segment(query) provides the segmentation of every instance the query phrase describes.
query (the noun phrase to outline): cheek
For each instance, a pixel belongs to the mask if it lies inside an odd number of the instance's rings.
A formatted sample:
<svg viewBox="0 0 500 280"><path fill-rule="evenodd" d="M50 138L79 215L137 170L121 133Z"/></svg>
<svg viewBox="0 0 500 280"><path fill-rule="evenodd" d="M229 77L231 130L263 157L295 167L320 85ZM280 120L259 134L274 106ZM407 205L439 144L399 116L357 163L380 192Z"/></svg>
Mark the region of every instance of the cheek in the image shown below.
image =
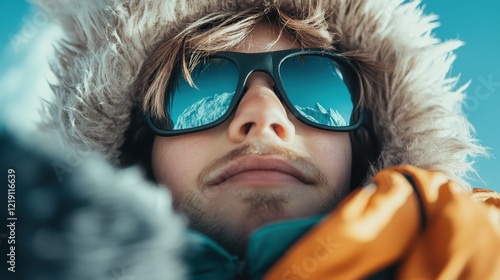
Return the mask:
<svg viewBox="0 0 500 280"><path fill-rule="evenodd" d="M315 131L315 133L311 133L306 138L308 149L313 162L322 170L330 182L337 182L346 184L350 184L350 179L352 163L352 151L350 138L348 133L339 132Z"/></svg>
<svg viewBox="0 0 500 280"><path fill-rule="evenodd" d="M167 186L174 194L182 193L185 188L195 188L197 178L198 170L202 168L203 162L203 149L201 149L198 139L190 137L173 137L169 138L163 137L156 137L152 149L152 164L154 175L158 182Z"/></svg>

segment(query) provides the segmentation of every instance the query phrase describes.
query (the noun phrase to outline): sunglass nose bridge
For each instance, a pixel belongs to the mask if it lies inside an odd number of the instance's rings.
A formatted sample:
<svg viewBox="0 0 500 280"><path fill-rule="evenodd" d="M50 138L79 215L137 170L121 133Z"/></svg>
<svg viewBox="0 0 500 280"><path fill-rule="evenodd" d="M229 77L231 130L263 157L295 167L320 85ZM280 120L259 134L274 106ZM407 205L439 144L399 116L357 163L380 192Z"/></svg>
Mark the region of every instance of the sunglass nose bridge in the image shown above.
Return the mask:
<svg viewBox="0 0 500 280"><path fill-rule="evenodd" d="M267 74L272 77L273 75L273 69L274 65L273 56L269 53L259 53L255 54L245 54L248 55L243 63L246 73L247 71L247 76L255 72L263 72Z"/></svg>
<svg viewBox="0 0 500 280"><path fill-rule="evenodd" d="M267 87L276 93L276 82L271 72L270 72L263 70L253 70L247 76L243 86L244 93L253 85L251 84L257 83L261 86L263 86Z"/></svg>
<svg viewBox="0 0 500 280"><path fill-rule="evenodd" d="M269 52L265 53L249 54L246 66L247 77L246 78L248 83L248 79L252 74L261 73L266 74L268 77L270 82L270 86L273 91L276 92L276 78L274 68L277 67L276 63L279 63L280 59L275 60L276 58Z"/></svg>

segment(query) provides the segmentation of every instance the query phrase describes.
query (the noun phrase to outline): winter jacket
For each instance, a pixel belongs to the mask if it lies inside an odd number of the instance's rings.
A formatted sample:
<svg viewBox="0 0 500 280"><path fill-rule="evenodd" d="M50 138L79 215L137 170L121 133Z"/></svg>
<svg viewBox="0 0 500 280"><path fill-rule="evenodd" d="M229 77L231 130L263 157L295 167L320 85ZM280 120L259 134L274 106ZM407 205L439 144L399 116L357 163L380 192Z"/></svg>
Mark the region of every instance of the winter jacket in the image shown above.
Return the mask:
<svg viewBox="0 0 500 280"><path fill-rule="evenodd" d="M376 73L377 82L370 85L370 92L362 103L368 112L380 152L370 161L363 185L349 196L330 215L266 226L255 232L250 242L248 260L237 261L212 241L196 233L180 235L173 234L185 253L182 257L172 253L169 258L181 263L171 279L212 279L234 278L244 274L253 279L304 279L409 278L430 279L437 278L494 279L500 277L498 269L499 257L499 199L497 194L471 190L466 174L473 171L473 157L486 154L473 137L471 127L460 108L467 87L448 75L454 58L453 51L463 43L456 40L442 42L434 36L432 31L437 25L434 16L425 14L417 1L405 2L398 0L326 0L312 2L324 7L328 28L337 35L344 50L363 54L371 64L384 66ZM121 166L122 149L132 120L131 111L141 101L136 81L144 62L155 46L172 38L187 25L208 14L217 11L237 12L250 7L268 8L277 5L292 16L301 14L309 2L301 0L180 0L176 1L136 0L45 1L37 0L64 29L52 66L59 82L52 86L55 98L46 108L45 130L59 134L75 151L90 150L100 152L112 165ZM185 229L176 225L168 230L177 233ZM149 279L161 279L149 274ZM485 201L474 202L473 198Z"/></svg>

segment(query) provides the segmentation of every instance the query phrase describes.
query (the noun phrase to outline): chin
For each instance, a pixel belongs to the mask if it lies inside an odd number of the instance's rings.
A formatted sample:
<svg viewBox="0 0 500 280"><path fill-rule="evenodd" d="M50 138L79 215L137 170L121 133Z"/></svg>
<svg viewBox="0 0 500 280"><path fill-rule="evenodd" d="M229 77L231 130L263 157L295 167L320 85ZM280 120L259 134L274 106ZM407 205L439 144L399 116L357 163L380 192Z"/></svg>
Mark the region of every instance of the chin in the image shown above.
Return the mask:
<svg viewBox="0 0 500 280"><path fill-rule="evenodd" d="M312 213L308 211L300 213L296 211L287 212L285 208L284 211L276 212L269 210L262 210L254 212L248 211L246 215L243 215L238 218L234 218L229 221L220 221L221 224L226 224L220 227L225 229L225 233L216 233L210 236L213 239L223 246L231 253L242 257L246 252L249 239L255 231L262 227L273 223L319 215L322 213L316 212Z"/></svg>
<svg viewBox="0 0 500 280"><path fill-rule="evenodd" d="M313 216L328 212L331 207L325 207L325 203L320 198L321 196L314 192L282 191L268 191L240 190L222 193L208 201L196 200L185 202L181 210L187 216L191 228L208 236L220 244L231 253L239 255L244 254L250 235L259 228L271 223Z"/></svg>

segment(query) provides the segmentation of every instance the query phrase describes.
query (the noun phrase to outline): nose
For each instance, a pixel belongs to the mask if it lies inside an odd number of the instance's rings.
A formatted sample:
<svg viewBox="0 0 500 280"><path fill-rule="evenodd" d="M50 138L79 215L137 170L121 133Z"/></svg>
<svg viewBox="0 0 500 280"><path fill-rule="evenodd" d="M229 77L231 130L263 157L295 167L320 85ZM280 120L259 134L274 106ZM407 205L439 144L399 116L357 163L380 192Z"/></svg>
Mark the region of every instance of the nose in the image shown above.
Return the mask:
<svg viewBox="0 0 500 280"><path fill-rule="evenodd" d="M229 125L228 134L231 141L235 143L240 143L251 138L259 138L260 140L275 141L291 141L295 134L295 128L292 122L288 118L286 109L273 90L273 82L270 76L261 72L256 72L251 74L247 80L244 95L238 106L234 116Z"/></svg>

